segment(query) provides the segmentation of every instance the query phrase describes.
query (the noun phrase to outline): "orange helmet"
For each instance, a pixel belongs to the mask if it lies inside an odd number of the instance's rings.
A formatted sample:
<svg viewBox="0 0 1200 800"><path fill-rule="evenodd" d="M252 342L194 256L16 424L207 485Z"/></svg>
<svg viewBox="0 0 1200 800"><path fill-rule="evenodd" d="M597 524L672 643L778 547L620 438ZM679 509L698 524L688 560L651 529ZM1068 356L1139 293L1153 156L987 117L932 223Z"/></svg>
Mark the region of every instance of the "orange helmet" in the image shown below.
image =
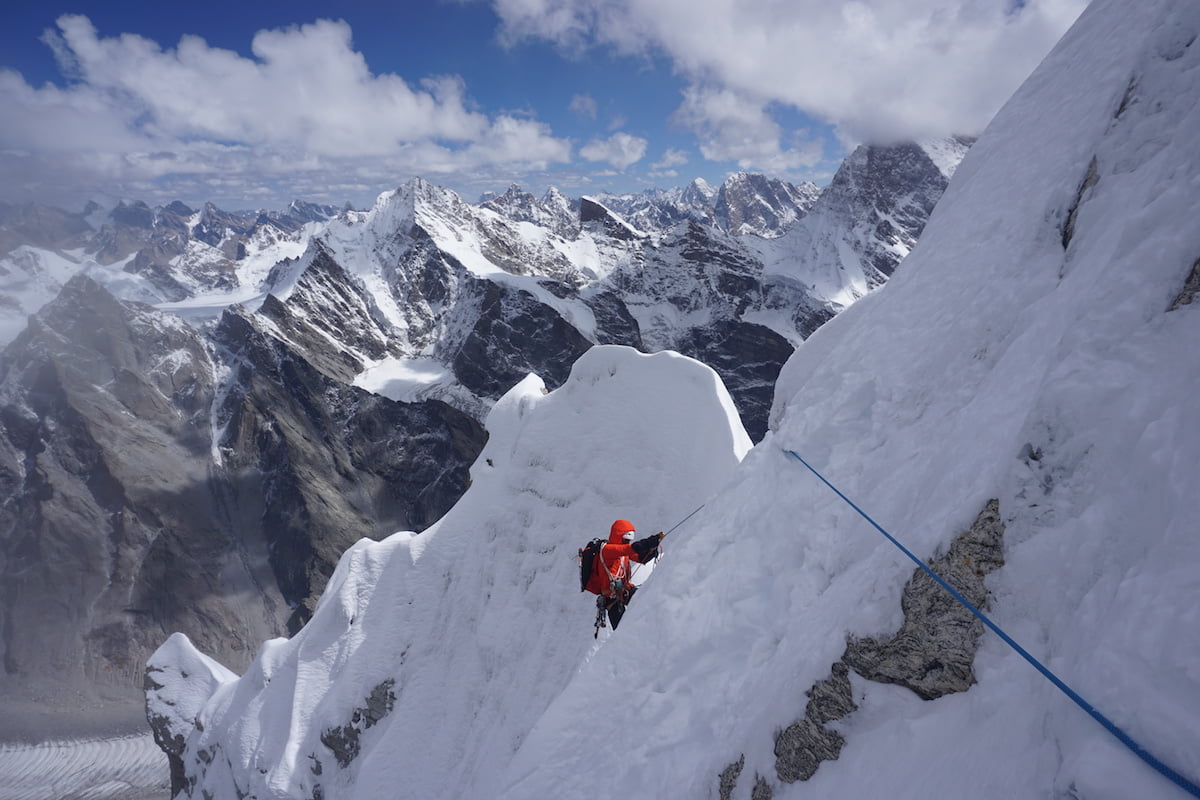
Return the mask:
<svg viewBox="0 0 1200 800"><path fill-rule="evenodd" d="M630 521L622 519L618 519L611 525L609 542L615 544L632 539L632 535L636 529Z"/></svg>

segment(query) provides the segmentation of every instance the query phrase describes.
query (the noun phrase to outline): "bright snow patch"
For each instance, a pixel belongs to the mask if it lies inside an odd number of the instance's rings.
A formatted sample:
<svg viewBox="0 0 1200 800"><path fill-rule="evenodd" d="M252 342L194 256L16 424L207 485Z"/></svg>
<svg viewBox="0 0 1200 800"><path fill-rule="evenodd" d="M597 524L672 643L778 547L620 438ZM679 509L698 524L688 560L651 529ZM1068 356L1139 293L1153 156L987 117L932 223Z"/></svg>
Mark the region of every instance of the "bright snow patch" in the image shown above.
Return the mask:
<svg viewBox="0 0 1200 800"><path fill-rule="evenodd" d="M434 393L438 388L452 385L455 379L451 370L445 365L433 359L421 358L388 358L367 366L355 379L354 385L396 401L415 402Z"/></svg>

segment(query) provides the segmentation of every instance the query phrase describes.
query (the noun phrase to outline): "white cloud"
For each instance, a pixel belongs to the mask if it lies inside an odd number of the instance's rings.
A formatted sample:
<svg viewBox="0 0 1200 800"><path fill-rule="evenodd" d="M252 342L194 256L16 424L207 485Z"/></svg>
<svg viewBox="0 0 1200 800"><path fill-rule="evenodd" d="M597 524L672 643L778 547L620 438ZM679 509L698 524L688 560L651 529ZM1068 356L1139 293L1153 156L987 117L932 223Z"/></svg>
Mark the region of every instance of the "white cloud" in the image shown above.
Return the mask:
<svg viewBox="0 0 1200 800"><path fill-rule="evenodd" d="M683 103L675 115L676 121L690 128L696 133L700 150L706 159L714 161L734 161L743 169L757 168L775 172L783 172L803 166L812 166L819 162L823 153L821 141L802 142L790 148L781 145L782 128L766 111L762 102L728 89L703 90L693 87L685 91Z"/></svg>
<svg viewBox="0 0 1200 800"><path fill-rule="evenodd" d="M590 119L595 120L598 114L598 106L596 101L592 96L585 94L578 94L573 96L569 106L571 112Z"/></svg>
<svg viewBox="0 0 1200 800"><path fill-rule="evenodd" d="M979 132L1084 8L1088 0L1028 0L1015 9L1012 0L794 0L782 4L729 0L492 0L508 42L540 37L570 49L593 43L612 47L625 54L665 53L698 92L727 92L754 99L760 109L770 103L786 104L836 126L846 139L877 140Z"/></svg>
<svg viewBox="0 0 1200 800"><path fill-rule="evenodd" d="M250 185L308 170L335 179L349 169L373 171L386 185L412 174L448 173L502 163L517 171L570 161L570 144L540 122L507 115L489 116L472 108L460 77L436 75L414 86L395 74L372 75L363 56L353 49L349 25L330 21L257 33L252 40L253 59L211 46L195 36L184 36L173 50L137 35L101 38L87 17L66 14L45 38L73 82L69 88L31 87L14 71L0 71L0 102L6 110L0 136L0 180L9 195L57 181L65 191L73 182L86 192L88 181L143 183L172 175L237 174Z"/></svg>
<svg viewBox="0 0 1200 800"><path fill-rule="evenodd" d="M580 149L580 155L590 161L605 161L618 170L623 170L642 159L645 153L648 143L646 139L633 136L624 132L618 132L606 139L594 139Z"/></svg>
<svg viewBox="0 0 1200 800"><path fill-rule="evenodd" d="M673 148L668 148L664 153L660 161L656 162L651 165L654 169L664 170L683 165L688 163L688 156L684 151Z"/></svg>

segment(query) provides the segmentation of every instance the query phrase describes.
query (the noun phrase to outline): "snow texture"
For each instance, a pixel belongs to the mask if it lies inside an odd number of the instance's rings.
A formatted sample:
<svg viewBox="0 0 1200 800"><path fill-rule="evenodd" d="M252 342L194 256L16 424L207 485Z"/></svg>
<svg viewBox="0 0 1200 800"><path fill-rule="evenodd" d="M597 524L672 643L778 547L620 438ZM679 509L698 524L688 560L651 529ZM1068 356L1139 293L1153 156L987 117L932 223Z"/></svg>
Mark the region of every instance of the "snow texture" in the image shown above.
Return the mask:
<svg viewBox="0 0 1200 800"><path fill-rule="evenodd" d="M1182 792L1146 766L990 633L984 636L970 690L926 702L906 688L849 677L856 709L836 724L846 747L806 783L784 784L774 770L774 736L803 715L807 689L826 677L850 636L888 636L901 625L900 594L913 565L782 449L795 449L923 559L939 555L994 497L1005 527L1005 565L988 577L993 619L1155 755L1193 779L1200 779L1200 573L1199 429L1194 420L1200 316L1193 305L1167 312L1200 255L1200 7L1190 0L1096 0L967 154L916 248L893 279L820 329L797 350L778 381L770 435L736 465L747 444L712 374L681 358L598 347L579 362L566 386L544 397L532 376L497 403L469 494L430 532L358 545L345 555L310 625L290 641L269 642L248 674L218 690L188 742L189 768L216 799L241 796L338 798L593 798L600 781L631 796L657 798L764 797L1178 798ZM667 540L668 550L616 634L591 645L591 604L574 590L574 549L618 515L661 528L708 499L703 509Z"/></svg>
<svg viewBox="0 0 1200 800"><path fill-rule="evenodd" d="M169 796L169 780L166 757L149 734L64 741L49 741L36 744L0 743L0 796L8 800L166 800Z"/></svg>
<svg viewBox="0 0 1200 800"><path fill-rule="evenodd" d="M728 480L750 444L727 393L712 369L672 352L646 356L626 347L595 347L577 361L567 382L550 395L533 375L504 395L488 417L489 442L472 470L472 487L449 514L421 535L398 533L381 542L361 541L344 555L311 621L293 639L268 641L245 677L220 686L199 716L202 725L187 742L186 767L194 775L202 758L211 761L196 789L224 798L249 791L260 797L309 797L319 788L324 797L377 797L384 787L403 785L407 797L481 797L546 706L599 644L592 638L593 598L578 591L577 551L589 538L606 534L614 516L632 519L646 536L684 517ZM623 623L629 625L641 608L635 602ZM649 564L634 577L640 583L651 576ZM152 662L170 662L170 652L159 651Z"/></svg>
<svg viewBox="0 0 1200 800"><path fill-rule="evenodd" d="M929 702L904 689L851 678L859 710L838 724L848 743L839 761L823 764L809 784L783 785L774 778L773 735L803 713L806 692L841 654L847 636L890 634L900 623L899 594L912 565L816 479L781 453L794 448L921 556L932 557L996 495L1007 526L1007 564L990 578L995 617L1013 636L1153 752L1186 775L1200 778L1200 688L1197 598L1200 437L1190 419L1200 372L1195 353L1200 315L1166 311L1200 250L1195 215L1200 199L1200 47L1200 7L1184 2L1125 3L1097 0L996 119L964 160L915 250L892 281L816 332L789 361L777 385L773 433L745 459L735 484L711 502L640 600L650 607L606 646L553 702L501 779L501 798L588 797L573 777L590 771L650 797L706 797L716 790L718 772L745 755L744 778L733 797L748 797L755 774L775 784L775 798L826 797L1179 797L1183 793L1142 763L993 636L984 638L971 691ZM625 713L599 718L588 709L627 692ZM1100 177L1083 197L1076 196L1095 157ZM1063 224L1076 206L1075 236L1064 249Z"/></svg>

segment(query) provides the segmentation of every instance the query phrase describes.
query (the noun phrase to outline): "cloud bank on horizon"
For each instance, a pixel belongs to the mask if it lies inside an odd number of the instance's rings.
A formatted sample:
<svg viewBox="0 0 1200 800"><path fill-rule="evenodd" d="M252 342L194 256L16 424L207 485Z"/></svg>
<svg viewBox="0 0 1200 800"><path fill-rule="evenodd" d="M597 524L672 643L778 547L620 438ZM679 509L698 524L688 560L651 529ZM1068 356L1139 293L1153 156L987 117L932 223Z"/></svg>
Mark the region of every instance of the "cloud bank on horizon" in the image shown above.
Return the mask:
<svg viewBox="0 0 1200 800"><path fill-rule="evenodd" d="M677 107L622 110L605 133L576 138L555 114L595 122L603 113L594 96L579 90L562 109L496 107L458 75L406 76L372 69L368 53L356 49L349 23L329 20L256 32L248 56L210 45L198 35L185 35L172 47L134 33L105 36L83 14L62 15L42 39L53 51L65 81L34 86L16 69L0 66L0 100L6 109L0 140L0 200L62 201L98 192L148 199L240 199L242 207L275 205L292 198L362 202L416 173L466 193L514 181L628 191L639 181L674 178L683 165L697 176L715 178L732 169L757 169L796 179L826 175L836 156L827 145L978 133L1080 13L1088 0L876 0L757 3L720 0L490 0L496 19L492 35L510 49L550 45L566 61L628 62L670 69L679 86ZM632 113L655 115L655 121L627 119Z"/></svg>

